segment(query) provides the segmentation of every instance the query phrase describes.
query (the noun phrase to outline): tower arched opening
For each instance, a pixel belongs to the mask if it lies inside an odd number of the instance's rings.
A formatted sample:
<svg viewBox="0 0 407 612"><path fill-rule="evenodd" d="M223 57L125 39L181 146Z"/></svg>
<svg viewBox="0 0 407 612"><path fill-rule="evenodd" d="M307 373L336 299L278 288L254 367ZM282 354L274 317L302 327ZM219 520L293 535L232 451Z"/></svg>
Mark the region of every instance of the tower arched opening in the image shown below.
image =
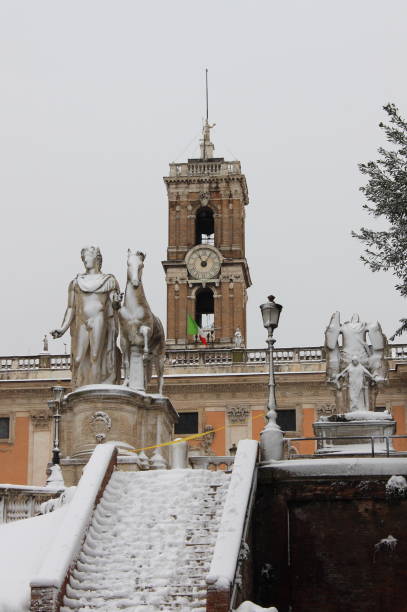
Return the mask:
<svg viewBox="0 0 407 612"><path fill-rule="evenodd" d="M214 330L214 296L213 292L210 288L206 287L198 290L195 297L195 319L200 328L204 331L210 334L210 332Z"/></svg>
<svg viewBox="0 0 407 612"><path fill-rule="evenodd" d="M196 214L195 227L195 244L207 244L214 245L214 216L213 212L211 208L207 206L204 206L199 208Z"/></svg>

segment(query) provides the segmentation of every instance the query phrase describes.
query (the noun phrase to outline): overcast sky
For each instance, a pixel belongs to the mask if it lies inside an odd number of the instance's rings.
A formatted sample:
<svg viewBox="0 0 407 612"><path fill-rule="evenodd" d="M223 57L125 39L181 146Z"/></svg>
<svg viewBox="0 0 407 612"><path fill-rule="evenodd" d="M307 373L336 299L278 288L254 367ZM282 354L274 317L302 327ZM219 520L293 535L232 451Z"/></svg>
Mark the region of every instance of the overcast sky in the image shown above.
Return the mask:
<svg viewBox="0 0 407 612"><path fill-rule="evenodd" d="M376 158L377 147L385 142L377 123L386 118L381 106L392 100L407 117L406 37L407 7L405 0L223 1L51 0L0 0L0 191L2 214L1 250L1 355L38 353L44 333L60 325L66 305L67 284L82 268L79 249L86 244L99 244L104 256L103 271L114 273L124 288L127 247L148 251L143 280L152 308L164 321L166 314L166 288L161 262L167 254L167 199L162 177L168 173L168 163L196 155L204 108L204 69L210 69L210 120L217 123L212 133L216 156L240 160L248 183L250 203L247 209L247 256L253 282L248 303L249 345L263 346L265 335L258 306L272 291L284 307L276 337L278 346L320 345L332 311L340 310L344 321L356 310L364 320L379 319L388 336L395 330L399 318L405 315L406 303L395 290L392 274L372 274L359 260L362 246L349 235L352 229L375 224L362 209L363 197L358 190L365 180L356 163ZM50 351L63 352L69 333L62 340L50 342Z"/></svg>

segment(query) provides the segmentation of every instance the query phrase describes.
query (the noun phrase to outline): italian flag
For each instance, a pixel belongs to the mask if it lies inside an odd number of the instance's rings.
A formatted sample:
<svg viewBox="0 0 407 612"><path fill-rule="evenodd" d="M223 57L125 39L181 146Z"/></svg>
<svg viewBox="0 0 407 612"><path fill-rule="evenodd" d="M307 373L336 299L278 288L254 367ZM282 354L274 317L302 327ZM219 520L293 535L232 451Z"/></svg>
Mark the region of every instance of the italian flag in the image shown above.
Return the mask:
<svg viewBox="0 0 407 612"><path fill-rule="evenodd" d="M201 342L206 346L207 342L206 338L202 335L202 332L196 321L189 315L188 314L187 321L187 334L190 335L194 336L198 336Z"/></svg>

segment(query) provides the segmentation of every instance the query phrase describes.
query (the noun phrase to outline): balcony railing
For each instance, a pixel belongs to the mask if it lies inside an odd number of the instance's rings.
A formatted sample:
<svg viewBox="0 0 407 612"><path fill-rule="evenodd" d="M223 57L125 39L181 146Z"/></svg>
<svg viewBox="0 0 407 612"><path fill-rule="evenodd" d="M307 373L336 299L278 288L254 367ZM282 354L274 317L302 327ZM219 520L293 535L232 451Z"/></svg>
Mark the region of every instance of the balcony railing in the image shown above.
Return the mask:
<svg viewBox="0 0 407 612"><path fill-rule="evenodd" d="M13 485L0 485L0 523L6 523L39 515L42 503L58 496L62 493L63 489L50 489L46 487L36 487Z"/></svg>
<svg viewBox="0 0 407 612"><path fill-rule="evenodd" d="M209 175L227 176L228 175L241 173L241 166L239 161L232 161L230 162L219 159L214 159L212 160L206 160L198 161L192 160L187 163L170 164L170 177L181 177Z"/></svg>
<svg viewBox="0 0 407 612"><path fill-rule="evenodd" d="M268 360L267 350L246 348L236 349L229 348L221 349L213 349L209 347L205 348L189 349L170 349L166 351L166 364L167 368L176 367L222 366L229 366L234 364L247 365L266 364ZM18 370L22 371L45 370L70 370L70 355L53 355L44 353L34 356L6 356L0 357L0 372ZM325 347L301 347L279 348L273 351L274 361L278 364L290 363L325 362ZM396 360L407 360L407 344L393 344L388 347L387 359Z"/></svg>
<svg viewBox="0 0 407 612"><path fill-rule="evenodd" d="M234 363L247 364L266 364L268 360L268 354L266 350L262 349L216 349L207 348L203 349L182 350L176 349L166 351L166 363L170 366L191 366L230 365ZM293 362L307 362L312 361L319 362L324 361L325 357L324 349L321 347L312 347L308 348L290 348L276 349L273 353L273 357L276 363Z"/></svg>

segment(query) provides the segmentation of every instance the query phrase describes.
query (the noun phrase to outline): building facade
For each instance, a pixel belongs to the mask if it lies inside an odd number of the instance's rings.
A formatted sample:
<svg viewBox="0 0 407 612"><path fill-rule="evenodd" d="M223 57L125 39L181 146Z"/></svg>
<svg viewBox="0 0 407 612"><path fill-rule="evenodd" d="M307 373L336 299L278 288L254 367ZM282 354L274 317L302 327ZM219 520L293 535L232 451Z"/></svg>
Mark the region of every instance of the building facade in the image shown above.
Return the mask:
<svg viewBox="0 0 407 612"><path fill-rule="evenodd" d="M268 391L268 374L267 351L262 349L196 349L191 350L167 349L164 391L180 414L180 420L175 430L175 435L182 436L216 430L191 443L193 453L224 456L234 452L234 447L241 438L257 438L264 426L264 417ZM70 392L70 361L67 355L56 356L41 354L37 356L0 357L0 483L42 485L45 481L46 466L52 455L53 425L52 414L46 403L52 398L51 387L61 385ZM310 437L314 436L312 424L320 416L334 412L335 400L332 391L326 383L326 361L323 347L275 349L278 420L287 437ZM397 423L397 435L407 434L407 344L396 344L388 348L389 383L381 389L376 402L377 409L390 411ZM315 451L315 441L303 441L295 444L304 455ZM395 450L407 450L407 439L394 440ZM63 412L60 427L64 426ZM155 378L151 390L155 390Z"/></svg>
<svg viewBox="0 0 407 612"><path fill-rule="evenodd" d="M163 263L167 293L167 343L164 390L181 417L173 433L178 436L206 434L190 442L192 453L209 456L234 454L238 440L246 438L258 439L263 426L268 390L268 366L266 349L247 349L246 302L251 280L245 253L245 208L248 203L247 185L239 162L214 157L209 124L205 122L201 144L201 157L170 165L169 176L164 178L168 196L168 236L167 257ZM70 356L44 353L32 356L5 356L0 359L0 483L44 485L46 467L51 458L53 441L53 416L47 402L52 399L52 386L62 385L68 393L71 389ZM278 422L288 437L313 437L313 421L336 410L333 392L326 382L326 360L324 347L275 349ZM407 430L407 344L388 346L389 384L380 388L376 404L378 410L388 410L397 422L397 434L404 435ZM312 454L316 448L314 440L293 443L299 453ZM407 450L406 439L394 440L395 450ZM200 329L199 335L187 328L188 317ZM199 336L203 336L207 346L201 347ZM62 457L67 456L67 449L61 448ZM61 427L63 433L64 416L62 412ZM156 390L154 380L150 391Z"/></svg>

